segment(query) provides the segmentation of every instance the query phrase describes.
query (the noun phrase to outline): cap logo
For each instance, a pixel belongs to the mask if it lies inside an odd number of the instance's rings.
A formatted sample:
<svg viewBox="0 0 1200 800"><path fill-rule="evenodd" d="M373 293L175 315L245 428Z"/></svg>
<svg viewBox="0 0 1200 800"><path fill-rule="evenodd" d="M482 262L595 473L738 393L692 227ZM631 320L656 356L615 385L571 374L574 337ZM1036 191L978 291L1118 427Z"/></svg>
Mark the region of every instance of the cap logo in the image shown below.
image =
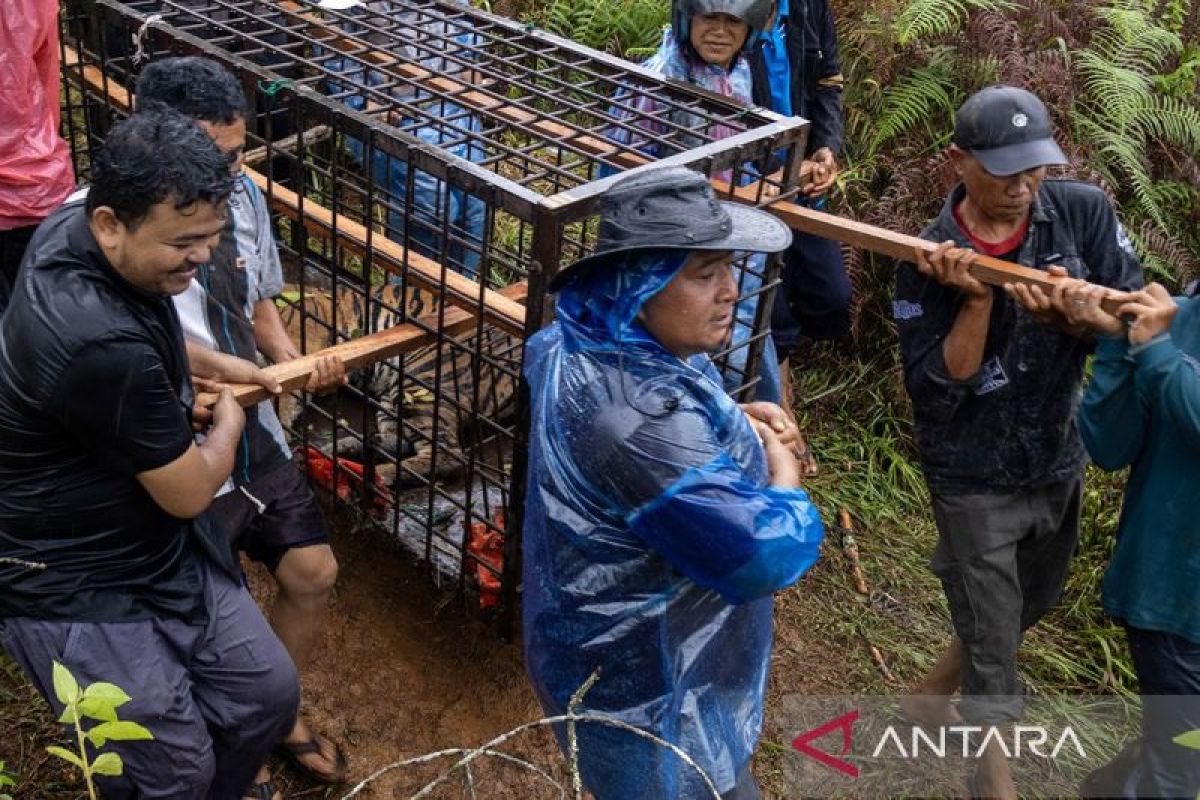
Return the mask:
<svg viewBox="0 0 1200 800"><path fill-rule="evenodd" d="M1023 113L1018 112L1014 114L1011 120L1013 126L1017 128L1023 128L1027 126L1028 122L1028 117Z"/></svg>

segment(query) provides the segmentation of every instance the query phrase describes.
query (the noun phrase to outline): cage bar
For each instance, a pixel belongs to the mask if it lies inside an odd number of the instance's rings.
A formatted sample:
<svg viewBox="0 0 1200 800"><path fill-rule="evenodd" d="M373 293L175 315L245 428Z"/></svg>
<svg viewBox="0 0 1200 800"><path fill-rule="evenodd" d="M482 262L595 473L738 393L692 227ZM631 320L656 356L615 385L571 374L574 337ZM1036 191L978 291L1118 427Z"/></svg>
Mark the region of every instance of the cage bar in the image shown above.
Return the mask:
<svg viewBox="0 0 1200 800"><path fill-rule="evenodd" d="M296 394L279 403L301 466L365 527L381 531L418 559L439 584L451 587L510 631L519 591L520 537L528 411L520 380L525 340L552 319L552 304L544 288L558 268L592 251L597 199L622 173L664 164L688 165L714 177L714 184L759 204L796 192L794 174L808 125L650 74L643 68L468 6L439 0L372 0L353 10L335 11L297 0L75 0L63 11L64 132L84 182L92 153L114 120L130 112L132 88L143 65L167 54L208 56L232 71L245 87L250 108L245 173L271 205L288 285L279 302L290 332L305 353L387 329L395 332L384 358L354 373L351 386L326 400ZM742 391L751 391L774 282L774 261L743 266L759 302L747 347ZM654 115L638 110L649 97L661 111ZM773 158L782 168L771 178L764 167ZM718 359L732 369L729 351Z"/></svg>

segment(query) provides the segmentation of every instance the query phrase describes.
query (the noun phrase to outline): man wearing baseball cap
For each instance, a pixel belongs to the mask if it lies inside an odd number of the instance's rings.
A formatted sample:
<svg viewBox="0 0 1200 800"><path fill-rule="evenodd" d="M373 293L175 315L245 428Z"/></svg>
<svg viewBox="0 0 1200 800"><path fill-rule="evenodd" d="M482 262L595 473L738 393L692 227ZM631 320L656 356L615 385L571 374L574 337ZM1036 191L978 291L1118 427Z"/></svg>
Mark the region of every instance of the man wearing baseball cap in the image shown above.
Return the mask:
<svg viewBox="0 0 1200 800"><path fill-rule="evenodd" d="M899 329L906 385L913 404L915 437L940 536L930 566L943 583L955 634L950 647L901 705L914 721L926 724L1000 725L1018 718L1023 710L1015 657L1024 632L1058 601L1078 536L1084 450L1074 421L1084 361L1093 344L1080 329L1073 329L1042 291L1009 286L1006 293L983 284L969 273L978 252L1124 291L1142 286L1141 267L1102 190L1069 180L1046 180L1046 167L1069 163L1055 141L1048 113L1039 98L1017 87L997 85L974 94L958 109L949 157L961 179L922 238L941 243L935 251L899 268L893 310ZM1002 751L987 751L971 780L972 796L1017 797ZM956 710L949 698L961 686L962 699Z"/></svg>

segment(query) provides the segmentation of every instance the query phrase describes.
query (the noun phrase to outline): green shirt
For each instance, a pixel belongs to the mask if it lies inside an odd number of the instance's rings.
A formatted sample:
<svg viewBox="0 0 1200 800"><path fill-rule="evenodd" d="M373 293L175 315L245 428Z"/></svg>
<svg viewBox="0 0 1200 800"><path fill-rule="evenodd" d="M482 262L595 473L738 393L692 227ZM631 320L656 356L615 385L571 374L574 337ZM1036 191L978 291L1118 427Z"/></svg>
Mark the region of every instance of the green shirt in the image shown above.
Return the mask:
<svg viewBox="0 0 1200 800"><path fill-rule="evenodd" d="M1093 378L1079 413L1080 431L1091 457L1099 467L1112 471L1132 464L1113 557L1102 584L1105 611L1135 627L1175 634L1200 643L1200 434L1200 298L1178 298L1179 309L1168 333L1139 348L1120 338L1102 339L1097 349Z"/></svg>

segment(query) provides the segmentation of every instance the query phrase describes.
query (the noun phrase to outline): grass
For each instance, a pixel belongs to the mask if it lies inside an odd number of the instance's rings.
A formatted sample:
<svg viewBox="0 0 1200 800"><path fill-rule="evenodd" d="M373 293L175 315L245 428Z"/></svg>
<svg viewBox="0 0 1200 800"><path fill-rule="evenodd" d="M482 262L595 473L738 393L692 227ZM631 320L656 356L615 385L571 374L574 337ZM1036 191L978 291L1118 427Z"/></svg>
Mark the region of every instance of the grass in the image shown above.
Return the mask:
<svg viewBox="0 0 1200 800"><path fill-rule="evenodd" d="M937 536L928 497L911 439L911 411L904 395L896 350L813 348L801 357L805 367L796 371L797 414L822 465L822 474L805 485L831 522L838 508L847 508L854 517L862 564L873 593L870 603L845 602L853 595L842 567L814 574L816 594L836 605L840 611L829 615L830 630L841 640L865 639L881 649L895 677L909 683L927 670L950 634L950 626L940 585L927 566ZM1100 582L1116 530L1124 478L1089 469L1086 480L1080 546L1059 607L1028 634L1019 660L1023 680L1038 693L1127 693L1133 690L1133 678L1121 629L1105 617L1099 604ZM868 661L868 671L860 676L862 690L886 690L878 669ZM843 565L838 532L831 529L825 559Z"/></svg>
<svg viewBox="0 0 1200 800"><path fill-rule="evenodd" d="M16 780L16 784L7 790L14 798L53 798L63 800L86 797L86 790L78 772L62 761L49 755L44 748L49 744L70 744L64 728L55 724L46 704L25 678L20 668L0 649L0 732L0 760L6 763L7 772Z"/></svg>

